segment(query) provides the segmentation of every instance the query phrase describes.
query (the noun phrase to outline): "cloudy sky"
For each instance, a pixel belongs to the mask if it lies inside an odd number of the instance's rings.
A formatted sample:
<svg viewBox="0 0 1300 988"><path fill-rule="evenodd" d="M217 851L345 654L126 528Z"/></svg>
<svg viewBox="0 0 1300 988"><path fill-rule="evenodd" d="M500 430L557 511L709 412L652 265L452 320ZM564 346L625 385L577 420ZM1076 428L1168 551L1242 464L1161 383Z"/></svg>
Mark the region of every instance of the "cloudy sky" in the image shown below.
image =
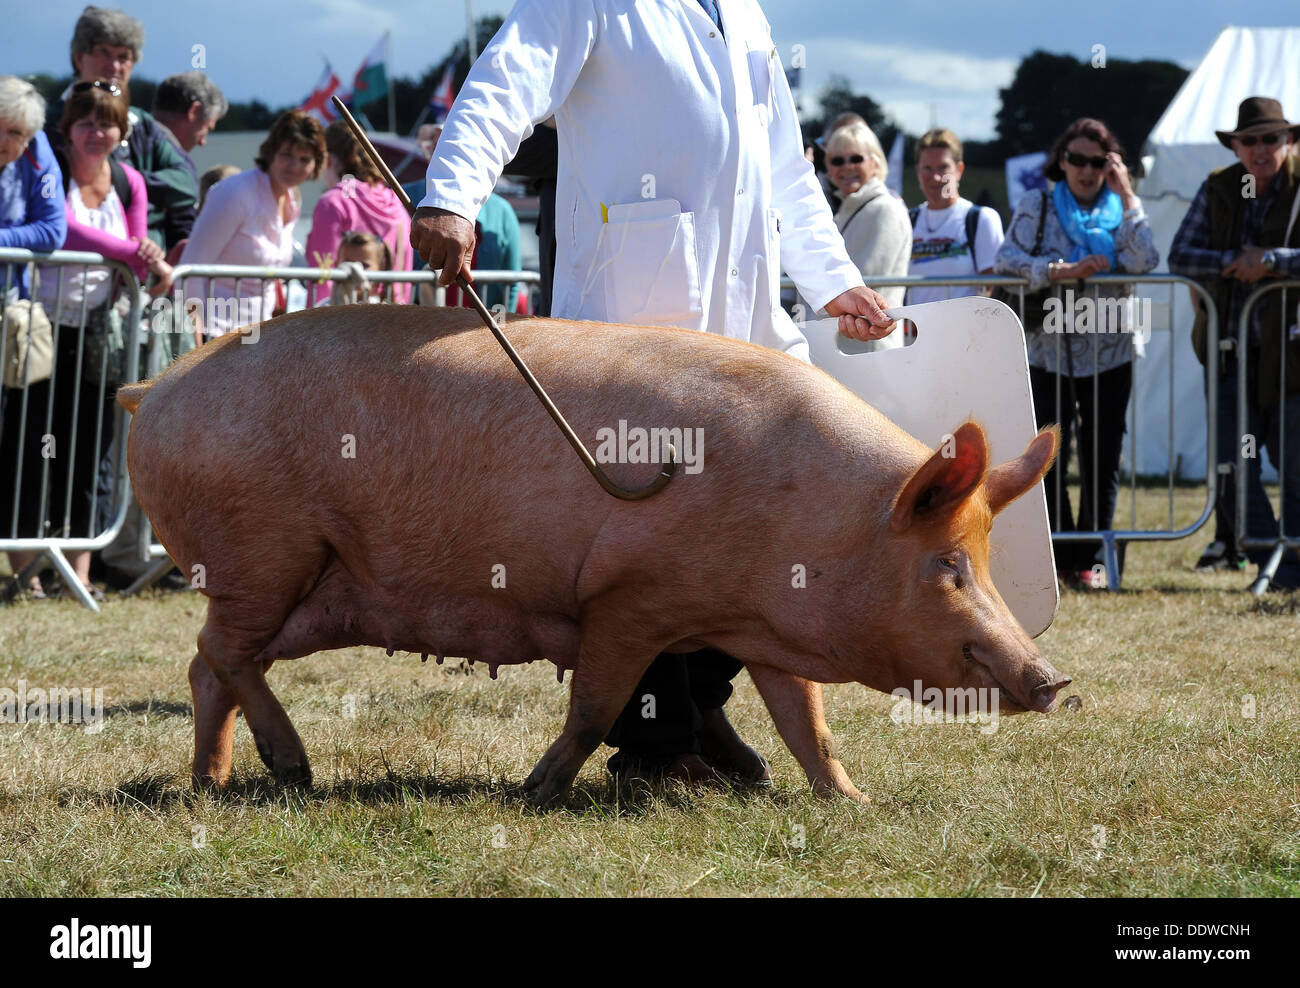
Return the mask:
<svg viewBox="0 0 1300 988"><path fill-rule="evenodd" d="M791 46L802 43L807 55L805 88L814 93L832 73L843 73L913 132L924 131L934 118L970 138L993 137L998 89L1008 83L1020 58L1036 48L1090 58L1094 45L1104 45L1110 58L1163 58L1193 68L1223 26L1287 26L1300 22L1296 0L1256 0L1244 9L1206 1L1103 0L1067 5L1019 0L982 0L978 2L839 0L760 0L787 62ZM123 5L147 27L146 51L138 72L155 80L189 68L193 45L205 45L208 71L232 100L259 98L275 107L304 98L318 77L326 54L345 82L385 29L392 29L393 69L397 75L417 76L447 51L465 27L465 0L387 0L383 4L349 0L134 0ZM0 48L0 73L67 72L68 41L83 2L50 1L6 4ZM504 14L512 3L474 0L475 15Z"/></svg>

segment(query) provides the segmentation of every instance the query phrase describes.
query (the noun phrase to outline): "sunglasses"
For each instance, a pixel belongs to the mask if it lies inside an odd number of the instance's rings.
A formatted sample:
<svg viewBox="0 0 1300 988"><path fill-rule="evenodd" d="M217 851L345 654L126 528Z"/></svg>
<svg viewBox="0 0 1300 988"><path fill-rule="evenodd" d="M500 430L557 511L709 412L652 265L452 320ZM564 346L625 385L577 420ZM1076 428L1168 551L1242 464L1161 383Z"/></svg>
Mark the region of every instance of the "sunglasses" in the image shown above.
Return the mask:
<svg viewBox="0 0 1300 988"><path fill-rule="evenodd" d="M1257 136L1255 135L1242 136L1235 139L1244 147L1252 147L1258 142L1267 146L1271 146L1284 139L1285 132L1275 132Z"/></svg>
<svg viewBox="0 0 1300 988"><path fill-rule="evenodd" d="M835 156L828 159L828 163L834 167L841 167L846 164L860 164L865 161L865 157L861 153L848 156Z"/></svg>
<svg viewBox="0 0 1300 988"><path fill-rule="evenodd" d="M106 91L112 96L117 97L122 96L122 90L114 83L110 81L100 80L84 81L76 83L72 88L72 92L76 93L80 93L88 91L92 89L98 89Z"/></svg>
<svg viewBox="0 0 1300 988"><path fill-rule="evenodd" d="M1104 156L1088 156L1067 149L1064 153L1064 157L1067 163L1077 168L1090 167L1099 170L1104 169L1108 163L1108 159Z"/></svg>

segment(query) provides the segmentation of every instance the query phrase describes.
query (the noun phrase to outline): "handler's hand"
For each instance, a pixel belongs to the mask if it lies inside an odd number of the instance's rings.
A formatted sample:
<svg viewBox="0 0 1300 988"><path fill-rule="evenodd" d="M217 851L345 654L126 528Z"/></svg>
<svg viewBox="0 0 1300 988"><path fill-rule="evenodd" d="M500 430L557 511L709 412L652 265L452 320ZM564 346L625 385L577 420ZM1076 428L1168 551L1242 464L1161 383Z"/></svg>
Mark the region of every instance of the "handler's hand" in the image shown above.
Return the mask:
<svg viewBox="0 0 1300 988"><path fill-rule="evenodd" d="M475 241L475 225L463 217L445 210L432 207L420 207L416 211L411 224L410 244L414 251L435 269L441 269L439 284L445 287L453 284L461 273L472 282L470 267Z"/></svg>
<svg viewBox="0 0 1300 988"><path fill-rule="evenodd" d="M867 341L883 338L893 330L896 321L886 315L885 310L888 306L887 300L877 292L867 287L860 287L844 292L826 304L825 309L828 315L839 317L839 332L850 338Z"/></svg>
<svg viewBox="0 0 1300 988"><path fill-rule="evenodd" d="M1263 263L1264 248L1252 245L1245 245L1237 256L1223 271L1223 276L1235 278L1246 283L1255 283L1267 276L1269 272Z"/></svg>

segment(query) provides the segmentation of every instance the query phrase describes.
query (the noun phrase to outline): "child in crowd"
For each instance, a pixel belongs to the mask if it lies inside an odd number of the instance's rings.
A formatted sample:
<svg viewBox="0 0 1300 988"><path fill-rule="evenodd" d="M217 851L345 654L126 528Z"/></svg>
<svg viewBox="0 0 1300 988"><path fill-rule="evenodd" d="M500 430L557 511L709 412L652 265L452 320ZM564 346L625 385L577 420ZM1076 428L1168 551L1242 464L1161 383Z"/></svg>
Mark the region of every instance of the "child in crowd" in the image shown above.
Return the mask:
<svg viewBox="0 0 1300 988"><path fill-rule="evenodd" d="M322 304L342 305L363 302L376 303L385 301L385 295L392 296L392 286L381 283L371 283L365 278L364 271L392 271L392 256L388 245L374 233L350 230L343 235L338 246L337 263L339 267L348 267L354 275L347 282L335 282L328 301Z"/></svg>

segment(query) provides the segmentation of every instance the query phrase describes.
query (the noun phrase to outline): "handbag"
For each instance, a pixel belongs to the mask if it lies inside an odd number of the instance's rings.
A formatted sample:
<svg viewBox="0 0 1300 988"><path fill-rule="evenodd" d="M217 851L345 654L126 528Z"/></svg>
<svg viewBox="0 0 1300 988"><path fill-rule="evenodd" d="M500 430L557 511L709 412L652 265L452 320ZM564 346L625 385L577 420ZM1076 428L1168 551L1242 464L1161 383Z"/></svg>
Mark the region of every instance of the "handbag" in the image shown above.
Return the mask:
<svg viewBox="0 0 1300 988"><path fill-rule="evenodd" d="M1046 288L1024 294L1024 318L1023 327L1026 333L1041 331L1045 318L1045 307L1047 300L1057 292L1055 286L1050 285ZM1030 255L1036 257L1041 249L1047 211L1049 207L1047 190L1042 190L1043 201L1040 210L1034 245ZM1019 295L1001 286L996 286L990 297L1005 304L1014 311L1019 311Z"/></svg>
<svg viewBox="0 0 1300 988"><path fill-rule="evenodd" d="M5 304L3 318L6 359L3 374L3 387L18 389L28 384L49 379L52 375L54 351L52 325L39 299L39 275L33 266L32 283L32 298L13 301Z"/></svg>
<svg viewBox="0 0 1300 988"><path fill-rule="evenodd" d="M123 383L124 377L126 349L123 333L123 316L112 298L103 304L87 313L81 366L83 383L99 385L103 374L105 394L110 396Z"/></svg>

